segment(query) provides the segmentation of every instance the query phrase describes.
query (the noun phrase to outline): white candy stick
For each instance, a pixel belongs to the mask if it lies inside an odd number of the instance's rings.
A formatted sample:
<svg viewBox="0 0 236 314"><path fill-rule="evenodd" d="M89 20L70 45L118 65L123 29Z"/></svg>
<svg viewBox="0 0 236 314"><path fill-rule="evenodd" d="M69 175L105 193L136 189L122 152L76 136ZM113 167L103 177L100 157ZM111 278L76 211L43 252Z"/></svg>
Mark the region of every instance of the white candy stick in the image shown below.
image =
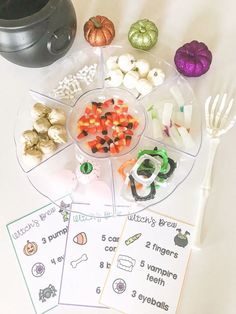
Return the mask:
<svg viewBox="0 0 236 314"><path fill-rule="evenodd" d="M157 109L154 107L150 113L151 115L152 122L152 126L153 138L156 139L163 139L163 134L160 121L159 120L158 116Z"/></svg>
<svg viewBox="0 0 236 314"><path fill-rule="evenodd" d="M153 119L152 121L153 137L155 139L163 139L163 134L160 123L158 119Z"/></svg>
<svg viewBox="0 0 236 314"><path fill-rule="evenodd" d="M172 121L177 125L179 126L183 126L184 124L184 113L180 111L177 111L177 113L176 111Z"/></svg>
<svg viewBox="0 0 236 314"><path fill-rule="evenodd" d="M190 129L191 125L192 115L192 105L188 105L184 106L184 126L188 129Z"/></svg>
<svg viewBox="0 0 236 314"><path fill-rule="evenodd" d="M179 107L184 106L185 101L184 100L183 96L180 90L176 84L174 87L173 85L170 89L170 91L172 95L177 103Z"/></svg>
<svg viewBox="0 0 236 314"><path fill-rule="evenodd" d="M193 140L191 136L185 127L180 127L179 126L178 131L183 141L185 148L191 148L195 145Z"/></svg>
<svg viewBox="0 0 236 314"><path fill-rule="evenodd" d="M173 127L169 128L169 133L170 137L175 145L178 147L182 147L183 146L183 142L181 137L176 127L175 126L171 126Z"/></svg>
<svg viewBox="0 0 236 314"><path fill-rule="evenodd" d="M164 106L164 108L162 116L162 124L165 126L170 126L171 118L173 110L173 104L171 103L165 103Z"/></svg>

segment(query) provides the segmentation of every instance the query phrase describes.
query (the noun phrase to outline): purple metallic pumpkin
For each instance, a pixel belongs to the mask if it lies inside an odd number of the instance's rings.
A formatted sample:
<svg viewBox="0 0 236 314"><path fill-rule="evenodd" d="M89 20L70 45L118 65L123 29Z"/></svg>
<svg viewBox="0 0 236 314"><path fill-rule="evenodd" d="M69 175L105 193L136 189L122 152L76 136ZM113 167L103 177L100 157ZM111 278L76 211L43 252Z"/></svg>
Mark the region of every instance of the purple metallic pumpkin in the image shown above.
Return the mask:
<svg viewBox="0 0 236 314"><path fill-rule="evenodd" d="M174 59L175 64L178 71L185 76L192 77L197 77L202 75L208 71L210 67L212 60L212 54L208 48L203 42L199 42L195 40L192 41L192 42L184 44L183 46L178 49L177 50Z"/></svg>

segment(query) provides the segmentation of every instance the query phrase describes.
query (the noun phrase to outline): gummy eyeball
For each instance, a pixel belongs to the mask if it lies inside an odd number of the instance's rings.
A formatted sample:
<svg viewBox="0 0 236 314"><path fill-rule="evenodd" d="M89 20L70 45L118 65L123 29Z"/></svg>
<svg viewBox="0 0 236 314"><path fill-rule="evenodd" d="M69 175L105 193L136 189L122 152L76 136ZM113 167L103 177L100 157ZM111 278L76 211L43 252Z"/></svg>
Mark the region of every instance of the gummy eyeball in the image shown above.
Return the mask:
<svg viewBox="0 0 236 314"><path fill-rule="evenodd" d="M135 64L136 60L135 60L134 56L128 53L121 55L120 56L118 60L118 65L121 71L123 71L125 73L132 70L135 66Z"/></svg>
<svg viewBox="0 0 236 314"><path fill-rule="evenodd" d="M92 181L97 180L100 176L100 165L97 163L93 161L82 161L84 162L80 162L76 170L76 176L79 182L83 184L86 184L91 182Z"/></svg>
<svg viewBox="0 0 236 314"><path fill-rule="evenodd" d="M136 85L136 88L138 92L142 95L145 95L151 92L153 87L151 83L146 79L143 79L143 78L139 80L138 81Z"/></svg>
<svg viewBox="0 0 236 314"><path fill-rule="evenodd" d="M110 70L119 69L118 62L118 56L112 56L108 58L106 62L106 65L109 71Z"/></svg>
<svg viewBox="0 0 236 314"><path fill-rule="evenodd" d="M136 85L138 80L139 80L139 73L138 75L137 71L130 71L126 73L123 80L123 84L126 88L131 89L135 88Z"/></svg>
<svg viewBox="0 0 236 314"><path fill-rule="evenodd" d="M161 85L164 82L165 76L164 72L160 69L156 68L154 68L150 70L147 76L147 79L155 86Z"/></svg>
<svg viewBox="0 0 236 314"><path fill-rule="evenodd" d="M138 74L139 72L140 77L145 78L147 75L150 69L150 66L149 62L143 59L139 59L138 61L137 59L136 66L138 70Z"/></svg>
<svg viewBox="0 0 236 314"><path fill-rule="evenodd" d="M123 74L120 69L116 69L114 70L110 70L107 74L107 76L105 80L106 80L108 85L111 87L118 87L122 84L124 75Z"/></svg>

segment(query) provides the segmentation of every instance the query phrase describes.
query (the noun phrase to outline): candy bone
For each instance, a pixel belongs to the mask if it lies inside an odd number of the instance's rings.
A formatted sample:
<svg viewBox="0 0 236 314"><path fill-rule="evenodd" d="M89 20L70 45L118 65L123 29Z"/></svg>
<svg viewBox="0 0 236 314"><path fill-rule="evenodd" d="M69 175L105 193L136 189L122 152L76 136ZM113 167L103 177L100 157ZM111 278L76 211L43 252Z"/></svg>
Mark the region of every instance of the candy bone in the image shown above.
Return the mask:
<svg viewBox="0 0 236 314"><path fill-rule="evenodd" d="M70 265L71 263L72 268L76 268L78 264L84 261L87 261L88 259L87 254L83 254L81 257L76 260L72 261L71 261Z"/></svg>

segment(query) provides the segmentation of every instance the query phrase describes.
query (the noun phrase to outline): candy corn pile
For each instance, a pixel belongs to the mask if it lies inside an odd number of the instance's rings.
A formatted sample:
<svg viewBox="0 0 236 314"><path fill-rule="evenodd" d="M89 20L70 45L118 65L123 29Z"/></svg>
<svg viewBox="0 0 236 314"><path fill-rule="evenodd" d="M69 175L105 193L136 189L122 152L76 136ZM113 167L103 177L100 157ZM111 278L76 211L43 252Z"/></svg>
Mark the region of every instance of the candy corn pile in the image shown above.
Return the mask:
<svg viewBox="0 0 236 314"><path fill-rule="evenodd" d="M138 120L128 113L128 104L120 99L115 99L111 98L106 100L103 102L91 102L90 104L86 105L84 113L78 120L78 132L77 139L79 141L90 135L90 140L86 142L86 143L93 153L107 153L116 154L121 152L125 147L130 146L135 129L137 128L139 124Z"/></svg>

